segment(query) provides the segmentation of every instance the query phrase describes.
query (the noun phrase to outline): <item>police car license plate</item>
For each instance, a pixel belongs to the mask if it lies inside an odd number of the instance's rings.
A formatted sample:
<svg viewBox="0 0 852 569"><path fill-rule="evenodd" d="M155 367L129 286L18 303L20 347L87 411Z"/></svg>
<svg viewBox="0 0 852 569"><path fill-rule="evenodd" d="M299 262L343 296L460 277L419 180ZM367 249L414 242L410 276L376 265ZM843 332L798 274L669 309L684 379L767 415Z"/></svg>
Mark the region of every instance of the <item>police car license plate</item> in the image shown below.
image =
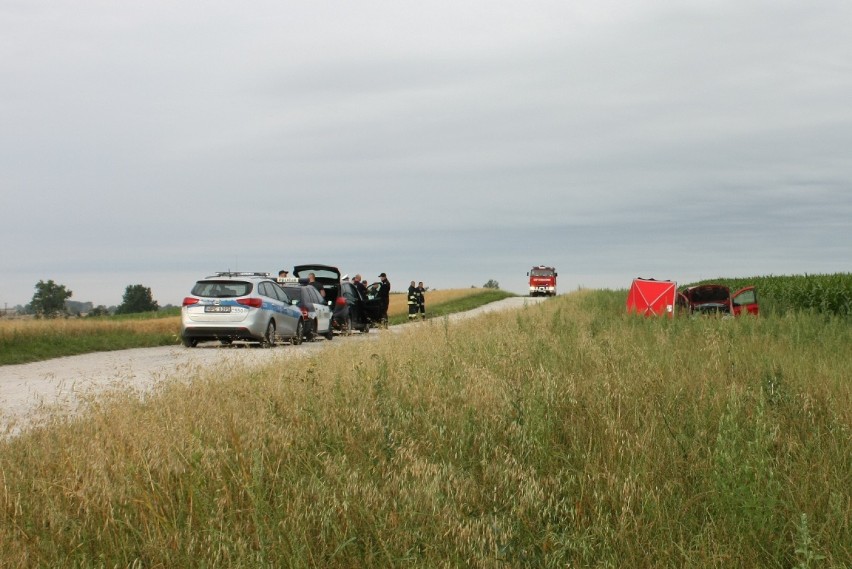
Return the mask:
<svg viewBox="0 0 852 569"><path fill-rule="evenodd" d="M213 306L205 306L205 312L210 313L231 313L231 306L221 306L215 305Z"/></svg>

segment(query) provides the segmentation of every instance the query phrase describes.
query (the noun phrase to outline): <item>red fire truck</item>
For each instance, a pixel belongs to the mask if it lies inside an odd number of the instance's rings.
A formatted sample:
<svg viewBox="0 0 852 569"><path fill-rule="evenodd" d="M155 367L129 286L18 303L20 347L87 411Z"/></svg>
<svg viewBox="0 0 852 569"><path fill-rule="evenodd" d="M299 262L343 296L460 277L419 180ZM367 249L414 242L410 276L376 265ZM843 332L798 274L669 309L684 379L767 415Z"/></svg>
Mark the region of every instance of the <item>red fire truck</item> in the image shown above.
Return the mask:
<svg viewBox="0 0 852 569"><path fill-rule="evenodd" d="M557 272L554 267L540 265L532 268L527 274L529 277L529 284L530 296L553 296L557 294L556 283Z"/></svg>

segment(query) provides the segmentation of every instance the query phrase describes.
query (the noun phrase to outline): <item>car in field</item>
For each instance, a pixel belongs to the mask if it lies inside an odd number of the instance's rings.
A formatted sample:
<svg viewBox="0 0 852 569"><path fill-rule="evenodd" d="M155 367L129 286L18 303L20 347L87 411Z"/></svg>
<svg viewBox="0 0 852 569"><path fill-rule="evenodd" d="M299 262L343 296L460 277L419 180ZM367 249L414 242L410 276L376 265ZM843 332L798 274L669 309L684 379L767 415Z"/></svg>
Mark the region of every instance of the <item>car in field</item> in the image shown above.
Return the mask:
<svg viewBox="0 0 852 569"><path fill-rule="evenodd" d="M759 305L756 290L754 286L745 287L732 294L728 286L717 284L704 284L683 289L678 294L677 303L680 309L690 314L730 316L738 316L744 314L759 315Z"/></svg>
<svg viewBox="0 0 852 569"><path fill-rule="evenodd" d="M190 295L184 298L181 311L181 339L184 346L193 348L201 341L217 340L226 345L238 341L257 343L264 347L273 347L278 340L288 340L293 344L300 344L304 333L302 313L269 273L253 272L229 272L216 273L197 281L191 290Z"/></svg>
<svg viewBox="0 0 852 569"><path fill-rule="evenodd" d="M276 279L291 300L292 304L300 310L303 322L303 340L313 341L319 334L330 340L333 339L332 318L332 309L329 301L324 298L316 287L296 277Z"/></svg>

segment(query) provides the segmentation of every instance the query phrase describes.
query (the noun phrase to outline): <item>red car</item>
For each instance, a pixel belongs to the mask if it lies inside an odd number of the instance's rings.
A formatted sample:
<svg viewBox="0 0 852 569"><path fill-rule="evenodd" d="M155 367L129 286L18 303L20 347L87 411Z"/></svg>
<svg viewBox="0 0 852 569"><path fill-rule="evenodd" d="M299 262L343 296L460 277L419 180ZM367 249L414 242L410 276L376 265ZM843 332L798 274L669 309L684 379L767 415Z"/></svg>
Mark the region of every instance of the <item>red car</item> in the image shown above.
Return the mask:
<svg viewBox="0 0 852 569"><path fill-rule="evenodd" d="M732 294L727 286L716 284L705 284L684 289L678 293L677 305L690 314L703 314L728 315L738 316L744 313L755 315L759 315L759 306L756 291L754 286L745 287Z"/></svg>

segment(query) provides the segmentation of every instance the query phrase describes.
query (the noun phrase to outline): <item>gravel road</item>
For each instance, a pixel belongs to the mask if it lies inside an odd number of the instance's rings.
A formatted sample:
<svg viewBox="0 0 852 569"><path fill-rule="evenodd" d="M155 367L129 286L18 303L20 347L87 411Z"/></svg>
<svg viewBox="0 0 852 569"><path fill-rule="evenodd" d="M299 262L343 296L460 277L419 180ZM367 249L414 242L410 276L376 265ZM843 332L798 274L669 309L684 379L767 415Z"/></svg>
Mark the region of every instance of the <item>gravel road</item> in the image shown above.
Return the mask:
<svg viewBox="0 0 852 569"><path fill-rule="evenodd" d="M336 338L331 342L325 340L294 346L287 344L271 349L221 347L217 343L201 344L195 349L173 346L101 352L25 364L0 366L0 436L14 434L24 429L30 417L39 412L62 413L74 412L81 398L113 388L145 390L162 381L179 377L204 366L262 365L276 358L299 357L332 347L343 342L379 340L383 334L404 329L394 325L389 330ZM539 302L544 298L514 297L489 304L470 311L450 315L450 320L472 318L487 312L514 309Z"/></svg>

